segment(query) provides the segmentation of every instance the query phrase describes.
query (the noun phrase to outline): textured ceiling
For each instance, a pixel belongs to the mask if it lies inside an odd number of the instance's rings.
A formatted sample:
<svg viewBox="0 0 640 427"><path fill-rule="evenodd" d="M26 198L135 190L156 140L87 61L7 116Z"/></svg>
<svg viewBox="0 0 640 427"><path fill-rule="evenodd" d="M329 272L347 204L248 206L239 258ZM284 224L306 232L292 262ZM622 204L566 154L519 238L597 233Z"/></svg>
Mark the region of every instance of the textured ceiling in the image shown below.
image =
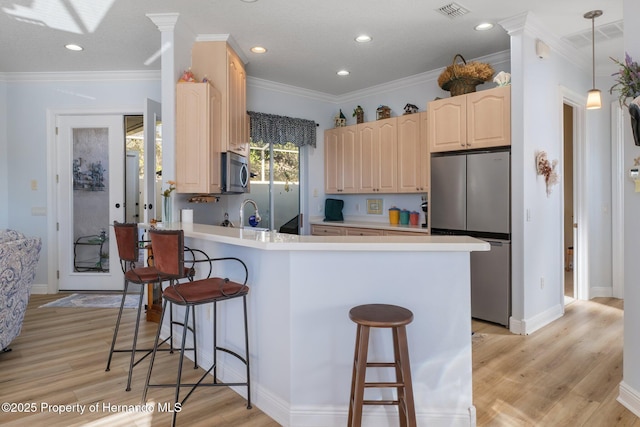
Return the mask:
<svg viewBox="0 0 640 427"><path fill-rule="evenodd" d="M457 52L469 59L509 49L509 37L499 25L486 32L473 31L473 26L482 21L498 22L530 10L556 37L565 37L590 63L591 57L590 35L591 22L582 16L591 9L602 9L604 14L594 22L600 31L597 38L596 53L598 64L612 64L608 56L622 57L622 0L463 0L455 2L470 12L453 19L436 11L451 2L434 0L260 0L250 3L239 0L0 0L0 73L45 72L158 70L160 59L153 59L160 46L160 32L145 15L149 13L179 13L179 23L196 35L230 34L246 59L249 76L335 95L340 95L397 79L446 67ZM363 32L374 37L369 44L356 44L353 39ZM68 43L78 43L86 48L81 52L70 52L62 47ZM253 45L262 45L269 50L260 57L248 51ZM339 78L335 72L340 69L348 69L352 75Z"/></svg>

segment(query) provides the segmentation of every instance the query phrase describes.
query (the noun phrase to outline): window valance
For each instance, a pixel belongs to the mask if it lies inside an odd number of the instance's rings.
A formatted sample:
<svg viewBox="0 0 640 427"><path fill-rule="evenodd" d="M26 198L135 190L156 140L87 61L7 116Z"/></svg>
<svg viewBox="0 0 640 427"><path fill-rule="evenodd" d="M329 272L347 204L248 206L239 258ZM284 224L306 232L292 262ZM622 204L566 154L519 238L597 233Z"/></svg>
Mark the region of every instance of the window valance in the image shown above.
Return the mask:
<svg viewBox="0 0 640 427"><path fill-rule="evenodd" d="M299 147L307 145L314 147L316 146L316 125L315 121L297 118L254 112L249 111L250 121L250 136L253 141L257 142L262 141L268 144L285 144L289 142Z"/></svg>

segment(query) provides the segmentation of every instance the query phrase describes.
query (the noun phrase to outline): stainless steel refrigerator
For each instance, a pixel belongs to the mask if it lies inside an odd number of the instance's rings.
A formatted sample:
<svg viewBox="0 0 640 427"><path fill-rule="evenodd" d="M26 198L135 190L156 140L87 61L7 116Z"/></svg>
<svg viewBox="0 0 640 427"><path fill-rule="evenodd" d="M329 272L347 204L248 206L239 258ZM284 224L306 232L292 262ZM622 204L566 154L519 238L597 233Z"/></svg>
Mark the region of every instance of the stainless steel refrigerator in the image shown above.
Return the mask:
<svg viewBox="0 0 640 427"><path fill-rule="evenodd" d="M511 192L510 179L510 152L504 149L495 151L433 154L431 161L431 204L432 234L469 235L491 243L491 250L487 252L471 252L471 293L472 317L508 326L511 309L511 245L510 196Z"/></svg>

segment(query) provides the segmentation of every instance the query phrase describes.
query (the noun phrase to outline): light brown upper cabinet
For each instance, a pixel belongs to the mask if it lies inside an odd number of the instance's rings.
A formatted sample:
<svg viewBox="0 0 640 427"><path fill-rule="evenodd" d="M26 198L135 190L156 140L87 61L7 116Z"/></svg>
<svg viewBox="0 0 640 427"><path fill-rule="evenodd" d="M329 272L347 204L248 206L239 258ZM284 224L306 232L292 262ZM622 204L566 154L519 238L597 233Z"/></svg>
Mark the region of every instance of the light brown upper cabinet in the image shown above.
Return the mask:
<svg viewBox="0 0 640 427"><path fill-rule="evenodd" d="M430 152L437 152L507 146L511 144L511 114L510 85L434 101L428 103L429 131L428 131Z"/></svg>
<svg viewBox="0 0 640 427"><path fill-rule="evenodd" d="M420 113L405 115L397 117L398 137L398 187L397 189L399 193L409 193L424 192L428 191L430 175L430 156L429 147L427 139L427 131L428 115L425 111Z"/></svg>
<svg viewBox="0 0 640 427"><path fill-rule="evenodd" d="M397 117L357 124L358 142L358 149L357 153L359 157L361 179L359 189L359 193L393 193L397 191L397 150L398 144Z"/></svg>
<svg viewBox="0 0 640 427"><path fill-rule="evenodd" d="M359 162L356 161L356 125L341 127L326 130L324 137L325 161L325 193L330 194L344 193L349 194L358 192L360 172Z"/></svg>
<svg viewBox="0 0 640 427"><path fill-rule="evenodd" d="M225 41L202 41L194 43L192 51L192 70L198 79L206 77L221 94L222 100L221 124L219 130L224 147L224 151L231 151L245 156L249 156L249 138L246 107L246 73L244 65L238 56Z"/></svg>
<svg viewBox="0 0 640 427"><path fill-rule="evenodd" d="M176 192L181 193L220 193L221 179L221 159L220 154L222 150L220 134L221 95L210 83L178 83L176 91Z"/></svg>

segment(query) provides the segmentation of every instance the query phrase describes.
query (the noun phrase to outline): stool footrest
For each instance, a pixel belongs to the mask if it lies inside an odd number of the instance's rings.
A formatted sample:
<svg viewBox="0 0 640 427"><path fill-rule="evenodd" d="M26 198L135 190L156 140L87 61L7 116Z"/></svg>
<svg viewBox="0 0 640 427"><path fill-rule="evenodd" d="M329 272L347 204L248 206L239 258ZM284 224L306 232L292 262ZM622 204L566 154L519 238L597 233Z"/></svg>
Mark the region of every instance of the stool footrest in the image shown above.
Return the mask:
<svg viewBox="0 0 640 427"><path fill-rule="evenodd" d="M393 388L404 387L405 384L401 382L370 382L364 384L365 388Z"/></svg>
<svg viewBox="0 0 640 427"><path fill-rule="evenodd" d="M397 400L363 400L362 404L365 405L399 405L399 401Z"/></svg>
<svg viewBox="0 0 640 427"><path fill-rule="evenodd" d="M367 362L366 366L369 367L395 367L397 366L396 363L392 362Z"/></svg>

